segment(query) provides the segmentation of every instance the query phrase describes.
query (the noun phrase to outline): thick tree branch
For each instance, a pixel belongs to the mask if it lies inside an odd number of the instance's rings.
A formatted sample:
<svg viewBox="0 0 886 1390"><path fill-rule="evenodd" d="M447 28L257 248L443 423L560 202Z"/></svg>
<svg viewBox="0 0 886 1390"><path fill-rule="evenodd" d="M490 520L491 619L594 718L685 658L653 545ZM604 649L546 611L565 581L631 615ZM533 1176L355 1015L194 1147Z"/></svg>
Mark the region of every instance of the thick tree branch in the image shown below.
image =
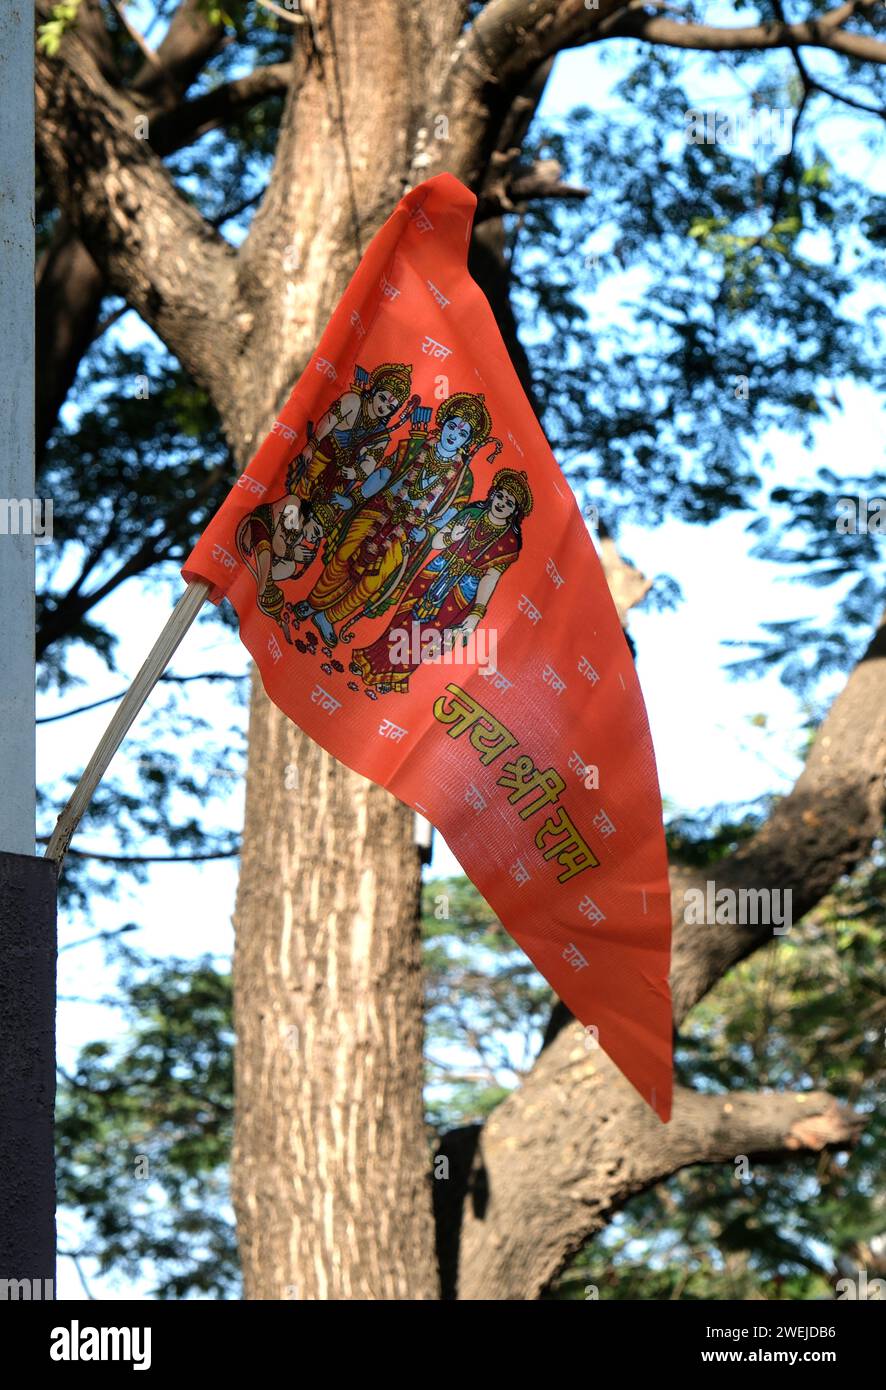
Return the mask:
<svg viewBox="0 0 886 1390"><path fill-rule="evenodd" d="M874 114L886 119L886 107L876 107L849 95L843 94L812 76L800 51L799 45L791 44L791 50L803 90L803 107L813 92L825 95L840 103L869 114ZM781 0L773 0L776 15L780 22L786 23L786 18ZM800 112L794 124L791 147L793 151ZM773 216L773 222L778 220Z"/></svg>
<svg viewBox="0 0 886 1390"><path fill-rule="evenodd" d="M209 131L225 124L235 116L272 96L285 94L292 76L292 67L288 62L258 66L251 73L223 84L199 96L168 109L161 108L149 117L151 145L161 154L168 154L197 139Z"/></svg>
<svg viewBox="0 0 886 1390"><path fill-rule="evenodd" d="M513 162L513 156L520 151L545 89L553 65L551 61L539 67L523 91L515 97L500 126L497 145L489 163L489 172L478 192L478 204L469 254L469 269L489 301L515 370L537 416L541 416L542 405L537 396L527 353L520 339L511 297L511 268L507 250L507 238L502 217L502 193L508 197L501 184Z"/></svg>
<svg viewBox="0 0 886 1390"><path fill-rule="evenodd" d="M224 42L224 25L211 20L205 0L181 0L156 51L161 71L151 62L146 60L132 82L131 90L161 100L168 95L170 82L178 93L185 92L209 60Z"/></svg>
<svg viewBox="0 0 886 1390"><path fill-rule="evenodd" d="M672 987L677 1021L736 963L773 938L772 926L687 925L684 920L685 891L690 887L702 888L709 877L719 888L790 890L793 921L799 921L846 874L866 856L883 827L886 810L886 614L875 635L819 729L802 773L791 792L777 805L762 829L735 853L702 876L675 869L671 874L675 929L672 959Z"/></svg>
<svg viewBox="0 0 886 1390"><path fill-rule="evenodd" d="M108 30L100 0L80 0L76 23L81 39L88 47L101 73L112 83L119 83L120 76L116 63L110 34Z"/></svg>
<svg viewBox="0 0 886 1390"><path fill-rule="evenodd" d="M623 628L627 628L628 616L631 609L642 602L653 586L653 582L640 572L632 562L621 555L614 540L602 522L599 527L599 538L598 551L609 590L614 602Z"/></svg>
<svg viewBox="0 0 886 1390"><path fill-rule="evenodd" d="M450 1158L450 1183L435 1183L438 1253L446 1297L536 1299L575 1253L630 1199L678 1170L697 1163L729 1163L739 1156L767 1162L853 1146L865 1120L824 1093L699 1095L678 1087L671 1122L664 1126L600 1049L587 1050L581 1029L573 1022L540 1057L530 1077L493 1114L485 1126L460 1130L443 1137L439 1151Z"/></svg>
<svg viewBox="0 0 886 1390"><path fill-rule="evenodd" d="M109 289L104 276L83 243L63 217L43 258L37 276L37 339L39 368L37 380L37 460L41 456L87 347L126 309L119 311L106 324L98 323L101 304ZM239 113L286 90L291 72L289 64L270 64L190 101L148 112L149 143L159 154L168 155L232 119ZM258 201L259 195L253 195L225 213L223 222Z"/></svg>
<svg viewBox="0 0 886 1390"><path fill-rule="evenodd" d="M522 210L529 202L547 199L582 201L590 195L590 189L562 182L562 165L554 159L537 161L530 167L512 166L522 151L515 149L510 152L512 157L500 171L495 170L480 194L475 219L475 226L491 218Z"/></svg>
<svg viewBox="0 0 886 1390"><path fill-rule="evenodd" d="M146 62L155 72L160 83L166 86L173 100L177 97L177 90L173 80L166 70L158 55L147 43L141 33L128 19L122 0L109 0L127 34L142 54Z"/></svg>
<svg viewBox="0 0 886 1390"><path fill-rule="evenodd" d="M635 38L661 46L711 52L763 51L772 49L806 47L826 49L848 57L877 64L886 63L886 43L872 36L839 27L849 16L844 5L818 19L792 24L764 24L727 28L683 22L633 11L600 26L599 37Z"/></svg>
<svg viewBox="0 0 886 1390"><path fill-rule="evenodd" d="M853 58L880 64L886 62L886 43L873 36L844 28L847 21L874 9L874 2L839 5L819 18L792 24L775 22L733 27L705 25L647 13L650 6L639 6L620 0L599 0L597 7L586 7L583 0L494 0L485 6L465 32L451 57L450 80L452 90L472 91L481 104L494 110L496 97L521 88L538 66L561 50L608 38L634 38L658 45L713 52L756 51L804 46L824 49Z"/></svg>
<svg viewBox="0 0 886 1390"><path fill-rule="evenodd" d="M79 364L94 338L102 301L106 292L104 276L81 240L72 231L66 218L62 217L40 262L37 274L35 309L37 356L39 367L36 377L36 455L39 463L47 441L56 423L59 411L75 378Z"/></svg>
<svg viewBox="0 0 886 1390"><path fill-rule="evenodd" d="M39 462L85 351L104 328L98 321L102 301L109 290L104 274L64 217L42 262L37 281L37 328L38 350L36 454ZM223 41L223 26L210 22L199 0L182 0L173 16L164 39L132 83L131 89L147 100L162 101L149 115L154 147L166 155L268 94L274 81L263 71L256 82L251 75L224 87L192 103L180 104L180 97ZM94 58L98 71L117 89L123 84L115 64L111 42L99 0L83 0L78 14L77 34Z"/></svg>
<svg viewBox="0 0 886 1390"><path fill-rule="evenodd" d="M276 4L274 0L257 0L257 3L262 7L293 26L298 26L309 22L306 15L290 10L285 9L281 6Z"/></svg>
<svg viewBox="0 0 886 1390"><path fill-rule="evenodd" d="M137 107L105 81L75 30L66 34L58 60L38 51L36 63L38 124L41 157L55 196L112 288L121 294L160 335L190 373L219 400L223 400L231 380L231 364L243 348L231 308L236 302L236 254L175 188L158 155L136 133ZM38 13L46 17L51 0L37 0Z"/></svg>
<svg viewBox="0 0 886 1390"><path fill-rule="evenodd" d="M679 1089L669 1125L662 1125L600 1049L587 1050L582 1032L559 1005L531 1077L493 1115L483 1131L459 1132L457 1161L466 1176L462 1203L452 1194L438 1216L440 1261L451 1288L458 1259L461 1297L480 1297L491 1287L507 1298L536 1298L568 1260L633 1195L692 1162L724 1162L740 1154L769 1158L849 1145L857 1136L861 1120L824 1095L701 1096ZM720 887L791 891L796 922L869 852L882 827L886 802L886 614L871 644L821 725L800 778L758 833L731 858L719 863L706 874ZM684 889L705 886L705 877L672 870L675 928L671 983L677 1020L738 961L773 938L772 926L687 925L684 921Z"/></svg>
<svg viewBox="0 0 886 1390"><path fill-rule="evenodd" d="M823 1092L759 1093L734 1092L727 1095L702 1095L679 1087L675 1095L674 1114L664 1142L670 1172L695 1163L731 1163L739 1154L764 1162L855 1146L865 1126L864 1117Z"/></svg>
<svg viewBox="0 0 886 1390"><path fill-rule="evenodd" d="M373 7L317 0L310 10L311 23L294 30L292 77L280 124L275 161L266 192L239 253L239 287L263 341L275 344L274 351L250 381L251 408L241 418L244 450L251 449L297 378L369 239L389 215L403 191L409 151L420 123L434 124L429 86L435 78L430 35L452 20L449 6ZM380 128L397 133L380 151L377 134ZM315 191L310 201L302 195L307 185ZM349 66L355 54L361 55L356 71Z"/></svg>

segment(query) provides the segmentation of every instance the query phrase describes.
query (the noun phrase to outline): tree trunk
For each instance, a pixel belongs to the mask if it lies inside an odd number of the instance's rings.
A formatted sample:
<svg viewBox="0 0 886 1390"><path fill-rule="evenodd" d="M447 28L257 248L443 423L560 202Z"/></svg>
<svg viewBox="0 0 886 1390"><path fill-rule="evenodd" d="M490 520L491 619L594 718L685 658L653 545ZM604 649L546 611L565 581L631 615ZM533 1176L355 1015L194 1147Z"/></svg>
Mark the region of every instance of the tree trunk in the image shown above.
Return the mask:
<svg viewBox="0 0 886 1390"><path fill-rule="evenodd" d="M429 1179L430 1152L422 1114L422 986L418 912L421 866L411 835L412 813L385 792L341 767L282 716L256 685L252 699L246 825L236 918L235 986L236 1050L236 1123L233 1168L234 1196L247 1299L436 1299Z"/></svg>
<svg viewBox="0 0 886 1390"><path fill-rule="evenodd" d="M430 1185L430 1150L422 1105L422 992L419 919L420 865L412 834L412 814L386 792L347 770L296 730L257 688L252 700L243 859L236 914L235 997L237 1040L234 1194L246 1298L429 1299L439 1298ZM333 30L321 5L313 40L302 50L300 77L284 113L272 188L252 229L241 265L241 294L255 328L250 355L242 361L227 428L238 432L244 462L260 440L305 364L365 247L404 191L428 38L407 28L397 4L335 6Z"/></svg>

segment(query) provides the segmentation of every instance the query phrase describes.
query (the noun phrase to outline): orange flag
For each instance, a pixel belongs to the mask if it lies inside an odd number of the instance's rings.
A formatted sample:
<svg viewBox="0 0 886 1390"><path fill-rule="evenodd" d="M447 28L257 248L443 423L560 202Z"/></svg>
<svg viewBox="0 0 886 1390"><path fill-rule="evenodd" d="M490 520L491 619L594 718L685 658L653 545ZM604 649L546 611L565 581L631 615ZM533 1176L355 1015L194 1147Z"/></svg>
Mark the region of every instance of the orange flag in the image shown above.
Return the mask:
<svg viewBox="0 0 886 1390"><path fill-rule="evenodd" d="M407 194L371 243L281 416L195 547L182 571L186 581L208 580L213 601L230 600L269 697L312 738L346 765L385 787L434 823L494 912L586 1029L588 1061L601 1046L664 1121L671 1109L670 901L660 796L646 713L630 652L586 525L514 372L490 308L465 267L476 199L456 178L442 173Z"/></svg>

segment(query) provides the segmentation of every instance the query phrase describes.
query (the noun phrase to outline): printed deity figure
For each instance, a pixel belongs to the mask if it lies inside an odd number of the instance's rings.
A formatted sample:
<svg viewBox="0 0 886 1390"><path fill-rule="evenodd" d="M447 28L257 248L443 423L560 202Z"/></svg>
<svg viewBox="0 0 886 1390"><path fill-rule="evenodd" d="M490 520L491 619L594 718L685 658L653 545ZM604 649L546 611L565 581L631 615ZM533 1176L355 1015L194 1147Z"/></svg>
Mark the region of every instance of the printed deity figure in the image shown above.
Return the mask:
<svg viewBox="0 0 886 1390"><path fill-rule="evenodd" d="M379 693L408 691L410 675L422 660L437 658L458 640L465 642L486 614L487 608L503 573L518 560L522 544L522 522L532 511L533 501L526 473L504 468L497 472L486 500L462 506L435 534L420 569L412 577L385 632L369 646L354 651L350 669ZM403 634L416 640L402 641Z"/></svg>
<svg viewBox="0 0 886 1390"><path fill-rule="evenodd" d="M380 467L384 488L367 501L341 526L337 545L307 599L296 609L299 618L309 618L330 648L339 642L338 623L344 640L350 640L347 629L361 617L376 617L395 602L409 580L410 564L416 553L427 547L436 531L470 500L474 482L469 460L490 438L492 422L481 395L463 392L448 397L437 409L435 428L426 430L428 410L415 410L412 430ZM496 439L493 458L501 444Z"/></svg>
<svg viewBox="0 0 886 1390"><path fill-rule="evenodd" d="M279 583L300 577L309 567L315 558L323 531L309 504L294 495L287 495L274 502L261 504L243 518L238 525L235 538L238 551L256 581L259 607L276 621L280 621L285 598Z"/></svg>
<svg viewBox="0 0 886 1390"><path fill-rule="evenodd" d="M315 514L330 542L334 542L340 522L366 494L360 492L387 449L395 425L392 418L409 396L412 367L403 363L382 363L369 373L358 367L353 388L332 402L313 430L304 449L290 467L288 485L291 492L310 500Z"/></svg>

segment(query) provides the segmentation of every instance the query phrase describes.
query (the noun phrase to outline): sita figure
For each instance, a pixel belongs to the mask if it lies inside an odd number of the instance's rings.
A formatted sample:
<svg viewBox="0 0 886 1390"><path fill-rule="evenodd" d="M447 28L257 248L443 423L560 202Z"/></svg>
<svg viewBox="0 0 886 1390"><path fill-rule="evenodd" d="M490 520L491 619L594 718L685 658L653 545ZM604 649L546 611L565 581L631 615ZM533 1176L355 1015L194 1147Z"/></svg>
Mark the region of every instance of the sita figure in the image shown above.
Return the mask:
<svg viewBox="0 0 886 1390"><path fill-rule="evenodd" d="M469 500L474 487L470 459L491 437L492 421L481 395L461 391L447 398L437 409L435 430L427 431L430 410L422 407L413 412L413 429L380 466L386 476L384 490L365 503L341 529L339 542L307 599L297 607L298 617L311 619L329 648L340 640L335 625L342 623L341 637L351 641L348 630L361 616L375 617L397 601L408 579L410 562L417 550L426 547L436 530ZM494 439L490 462L501 448L500 440Z"/></svg>
<svg viewBox="0 0 886 1390"><path fill-rule="evenodd" d="M387 629L372 645L354 651L350 669L379 693L408 691L410 675L423 660L436 659L456 641L465 642L483 618L502 575L518 559L522 544L522 522L532 511L533 501L526 473L503 468L496 473L487 500L466 505L435 534L421 567L413 576Z"/></svg>
<svg viewBox="0 0 886 1390"><path fill-rule="evenodd" d="M395 422L394 415L409 397L412 367L404 363L382 363L369 373L357 366L352 389L333 401L310 434L305 448L290 466L287 484L290 491L309 500L331 547L340 521L361 500L360 489L387 449L393 431L406 421L419 397L412 397L402 418Z"/></svg>

